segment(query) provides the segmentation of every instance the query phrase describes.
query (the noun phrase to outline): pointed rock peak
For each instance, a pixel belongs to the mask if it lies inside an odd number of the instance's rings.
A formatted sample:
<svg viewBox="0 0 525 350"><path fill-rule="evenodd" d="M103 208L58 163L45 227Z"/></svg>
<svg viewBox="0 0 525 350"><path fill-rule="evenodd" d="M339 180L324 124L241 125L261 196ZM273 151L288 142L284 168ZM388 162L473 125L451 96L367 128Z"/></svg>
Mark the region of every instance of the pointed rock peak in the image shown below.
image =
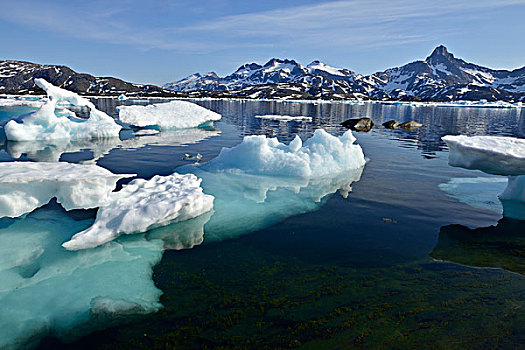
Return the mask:
<svg viewBox="0 0 525 350"><path fill-rule="evenodd" d="M285 60L274 58L273 58L267 62L264 66L265 67L277 66L279 64L289 64L298 66L298 64L295 60L283 59Z"/></svg>
<svg viewBox="0 0 525 350"><path fill-rule="evenodd" d="M309 63L307 67L315 66L323 64L324 65L324 63L322 63L322 62L318 60L316 60L312 61L310 64Z"/></svg>
<svg viewBox="0 0 525 350"><path fill-rule="evenodd" d="M237 72L248 69L249 70L256 70L262 68L262 66L256 63L251 63L249 64L245 64L239 67L236 72Z"/></svg>
<svg viewBox="0 0 525 350"><path fill-rule="evenodd" d="M437 58L442 57L448 58L449 57L454 57L447 49L445 46L441 45L434 49L432 53L427 59Z"/></svg>

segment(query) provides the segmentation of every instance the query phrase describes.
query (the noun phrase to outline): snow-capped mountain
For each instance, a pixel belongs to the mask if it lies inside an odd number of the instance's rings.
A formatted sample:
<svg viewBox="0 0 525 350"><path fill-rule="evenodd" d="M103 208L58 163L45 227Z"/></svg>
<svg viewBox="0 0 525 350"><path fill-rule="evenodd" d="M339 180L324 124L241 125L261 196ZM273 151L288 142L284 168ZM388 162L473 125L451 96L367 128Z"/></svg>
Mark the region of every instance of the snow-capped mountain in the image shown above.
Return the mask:
<svg viewBox="0 0 525 350"><path fill-rule="evenodd" d="M525 67L511 71L505 70L494 70L467 62L461 59L456 58L443 46L439 46L423 61L416 61L400 67L394 68L362 78L364 81L379 90L386 92L391 98L416 97L427 100L432 99L447 100L470 99L511 99L518 96L522 97L525 92ZM371 91L372 97L377 92Z"/></svg>
<svg viewBox="0 0 525 350"><path fill-rule="evenodd" d="M332 67L316 60L305 67L293 60L282 60L273 58L263 65L255 63L246 64L238 68L234 73L222 78L213 73L208 73L204 75L194 74L177 82L165 84L164 88L176 91L194 92L211 91L222 91L231 93L235 95L256 98L270 97L317 98L348 98L350 94L353 97L366 97L366 91L356 82L361 76L347 69Z"/></svg>
<svg viewBox="0 0 525 350"><path fill-rule="evenodd" d="M0 62L0 93L32 93L41 92L34 82L34 78L43 78L54 85L65 88L77 93L95 95L119 95L124 93L130 95L139 95L158 96L173 95L173 92L167 91L159 87L152 85L133 84L113 77L95 77L91 75L78 73L66 66L50 65L44 65L21 61L4 60Z"/></svg>
<svg viewBox="0 0 525 350"><path fill-rule="evenodd" d="M166 89L189 92L193 96L233 96L257 98L313 98L332 99L355 98L433 100L523 100L525 96L525 67L514 70L495 70L470 63L454 57L444 46L439 46L424 60L411 63L367 76L360 75L348 69L332 67L317 60L305 66L293 60L272 59L262 66L256 63L242 65L233 73L225 77L220 77L214 73L208 73L204 75L196 74L176 82L163 85Z"/></svg>

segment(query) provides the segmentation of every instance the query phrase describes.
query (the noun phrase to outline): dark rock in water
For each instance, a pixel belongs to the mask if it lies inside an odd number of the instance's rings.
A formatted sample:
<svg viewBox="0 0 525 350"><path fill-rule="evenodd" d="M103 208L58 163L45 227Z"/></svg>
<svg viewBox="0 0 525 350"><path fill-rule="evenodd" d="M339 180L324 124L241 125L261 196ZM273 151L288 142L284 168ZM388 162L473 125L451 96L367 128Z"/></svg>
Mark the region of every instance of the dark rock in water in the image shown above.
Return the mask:
<svg viewBox="0 0 525 350"><path fill-rule="evenodd" d="M421 127L423 124L420 123L412 120L410 121L399 124L399 127L406 129L413 129Z"/></svg>
<svg viewBox="0 0 525 350"><path fill-rule="evenodd" d="M366 117L362 118L348 119L340 124L352 130L366 132L370 131L373 128L374 124L373 119Z"/></svg>
<svg viewBox="0 0 525 350"><path fill-rule="evenodd" d="M391 120L382 124L385 128L390 129L395 129L399 128L399 122L398 122L395 120Z"/></svg>

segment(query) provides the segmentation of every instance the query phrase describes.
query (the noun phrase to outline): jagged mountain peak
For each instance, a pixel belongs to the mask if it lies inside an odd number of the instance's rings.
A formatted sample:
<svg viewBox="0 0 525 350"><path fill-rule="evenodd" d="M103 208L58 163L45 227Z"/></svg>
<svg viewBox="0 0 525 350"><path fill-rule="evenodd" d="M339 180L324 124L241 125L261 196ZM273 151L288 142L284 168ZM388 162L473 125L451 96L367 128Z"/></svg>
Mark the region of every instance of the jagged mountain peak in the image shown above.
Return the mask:
<svg viewBox="0 0 525 350"><path fill-rule="evenodd" d="M292 59L272 58L263 65L252 63L243 65L235 72L225 77L200 79L193 81L190 77L169 87L175 91L199 92L224 92L238 96L245 96L253 98L267 98L289 96L296 98L320 98L324 99L359 98L392 99L439 100L483 99L494 100L501 99L518 101L525 100L525 69L511 71L501 70L494 70L471 63L455 57L444 45L438 45L426 59L416 61L367 76L360 75L348 69L330 66L319 60L315 60L305 66Z"/></svg>
<svg viewBox="0 0 525 350"><path fill-rule="evenodd" d="M434 49L430 56L427 57L425 61L430 63L441 62L449 61L450 62L457 60L452 53L449 52L447 48L443 45L440 45Z"/></svg>

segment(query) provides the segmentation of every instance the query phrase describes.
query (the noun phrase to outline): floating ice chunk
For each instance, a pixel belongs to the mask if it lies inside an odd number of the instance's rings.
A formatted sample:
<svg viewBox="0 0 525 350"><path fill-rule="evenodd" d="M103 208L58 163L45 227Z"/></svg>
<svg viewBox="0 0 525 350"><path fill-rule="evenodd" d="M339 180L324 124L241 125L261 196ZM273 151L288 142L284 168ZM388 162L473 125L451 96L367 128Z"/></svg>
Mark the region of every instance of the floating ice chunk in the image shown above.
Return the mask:
<svg viewBox="0 0 525 350"><path fill-rule="evenodd" d="M310 122L312 121L312 117L304 116L299 116L279 115L256 115L255 118L262 119L274 120L286 122L291 121L306 121Z"/></svg>
<svg viewBox="0 0 525 350"><path fill-rule="evenodd" d="M147 239L142 235L128 236L99 248L78 252L65 251L59 244L70 238L72 234L88 227L93 220L75 221L58 206L48 205L33 212L24 218L14 220L10 226L0 229L0 330L0 349L15 349L36 347L43 336L55 336L67 341L90 332L105 328L122 320L121 315L143 314L160 310L159 296L163 293L156 288L152 278L152 267L161 260L163 249L163 241L159 239Z"/></svg>
<svg viewBox="0 0 525 350"><path fill-rule="evenodd" d="M311 138L302 143L298 137L288 145L281 143L275 138L268 138L261 135L245 137L242 143L232 148L223 148L218 157L203 166L205 170L221 170L233 172L243 172L249 174L280 176L317 177L339 173L347 169L354 169L362 167L365 163L365 159L361 147L355 144L355 138L350 130L339 137L333 136L321 129L317 129Z"/></svg>
<svg viewBox="0 0 525 350"><path fill-rule="evenodd" d="M0 217L16 217L29 212L49 202L52 198L56 197L58 202L67 210L83 208L95 208L108 203L110 194L119 179L134 176L130 174L114 174L107 170L96 165L84 165L65 163L4 162L0 164Z"/></svg>
<svg viewBox="0 0 525 350"><path fill-rule="evenodd" d="M461 135L457 136L445 136L442 138L447 144L450 150L449 159L450 165L470 169L480 170L489 173L499 175L521 175L525 174L525 139L521 139L510 137L488 136L468 136Z"/></svg>
<svg viewBox="0 0 525 350"><path fill-rule="evenodd" d="M446 136L442 138L450 148L449 159L449 165L472 169L480 170L487 173L508 176L508 184L506 189L500 196L504 210L504 216L518 219L525 220L525 140L511 137L483 136L476 136L472 137L462 136Z"/></svg>
<svg viewBox="0 0 525 350"><path fill-rule="evenodd" d="M66 249L73 250L95 247L115 239L121 234L129 234L145 232L153 228L194 218L210 211L213 207L213 196L204 194L200 186L201 180L190 174L186 175L174 174L167 176L156 176L149 180L137 179L124 186L120 191L111 193L108 204L99 208L94 224L89 228L74 235L71 240L63 244Z"/></svg>
<svg viewBox="0 0 525 350"><path fill-rule="evenodd" d="M223 149L218 157L209 162L195 166L186 166L175 169L179 172L192 173L203 179L202 185L205 192L215 196L214 213L207 225L205 238L207 242L227 239L258 230L277 223L290 216L317 210L330 196L338 191L346 198L352 189L350 184L359 180L365 163L364 157L360 146L353 144L355 140L350 130L340 137L332 136L322 130L317 130L313 137L303 143L298 136L289 145L285 145L274 139L269 139L263 136L247 136L242 143L230 149Z"/></svg>
<svg viewBox="0 0 525 350"><path fill-rule="evenodd" d="M167 103L155 104L144 106L135 105L131 106L121 106L117 107L119 114L119 118L122 122L139 127L156 126L162 130L175 129L195 128L200 126L209 125L213 122L221 119L221 115L191 102L183 101L172 101Z"/></svg>
<svg viewBox="0 0 525 350"><path fill-rule="evenodd" d="M53 139L84 139L95 138L118 137L121 127L108 115L96 109L94 105L88 100L72 92L54 86L43 79L35 79L35 83L40 87L45 90L49 98L49 100L35 112L25 116L21 117L19 121L11 120L4 127L4 131L8 140L17 141L48 140ZM73 106L80 107L86 107L90 109L89 115L89 119L81 119L70 116L58 116L54 113L57 107L57 103L67 103Z"/></svg>

